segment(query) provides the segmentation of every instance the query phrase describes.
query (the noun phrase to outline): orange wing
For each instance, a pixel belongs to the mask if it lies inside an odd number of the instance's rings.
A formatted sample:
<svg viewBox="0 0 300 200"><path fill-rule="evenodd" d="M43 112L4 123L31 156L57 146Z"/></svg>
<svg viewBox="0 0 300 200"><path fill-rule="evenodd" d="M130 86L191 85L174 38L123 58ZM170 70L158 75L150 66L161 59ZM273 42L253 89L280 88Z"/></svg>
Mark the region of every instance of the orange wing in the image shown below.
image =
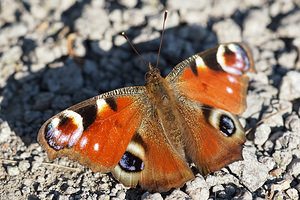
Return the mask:
<svg viewBox="0 0 300 200"><path fill-rule="evenodd" d="M80 103L65 110L46 121L39 131L38 137L38 141L47 152L50 160L64 156L68 157L90 167L94 171L99 171L106 172L110 171L115 167L122 157L128 145L140 124L143 114L143 105L145 98L145 92L144 87L130 87L112 91L90 99Z"/></svg>
<svg viewBox="0 0 300 200"><path fill-rule="evenodd" d="M182 117L182 124L184 124L186 131L184 135L185 148L187 156L194 162L202 175L205 175L212 171L218 170L235 161L242 159L242 145L245 141L245 136L244 131L237 117L234 115L226 111L206 106L198 102L185 98L182 96L178 105L178 110Z"/></svg>
<svg viewBox="0 0 300 200"><path fill-rule="evenodd" d="M223 44L195 55L178 64L166 78L171 83L174 92L178 95L182 93L189 98L201 102L206 105L228 111L235 114L240 114L246 109L246 95L248 83L248 79L244 72L250 71L254 71L254 68L251 53L245 45L240 43L229 43L227 44Z"/></svg>
<svg viewBox="0 0 300 200"><path fill-rule="evenodd" d="M175 187L180 187L187 181L195 177L194 175L188 166L185 157L176 152L175 148L172 145L167 139L164 134L166 134L155 117L156 116L148 109L148 116L143 121L129 145L123 157L112 173L118 179L127 186L133 187L137 185L137 182L145 190L163 192Z"/></svg>

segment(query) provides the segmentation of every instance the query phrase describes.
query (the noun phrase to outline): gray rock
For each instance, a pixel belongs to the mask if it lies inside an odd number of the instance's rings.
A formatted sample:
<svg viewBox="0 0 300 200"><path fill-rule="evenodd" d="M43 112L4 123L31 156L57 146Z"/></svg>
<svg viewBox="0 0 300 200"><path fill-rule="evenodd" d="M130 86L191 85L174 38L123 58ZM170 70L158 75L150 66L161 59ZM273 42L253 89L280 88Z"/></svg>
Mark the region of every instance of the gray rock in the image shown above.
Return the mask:
<svg viewBox="0 0 300 200"><path fill-rule="evenodd" d="M255 191L263 185L267 179L269 170L266 166L265 164L258 162L255 153L256 149L253 147L244 147L243 151L243 155L244 159L245 160L232 163L229 167L234 174L238 177L242 184L246 186L251 192Z"/></svg>
<svg viewBox="0 0 300 200"><path fill-rule="evenodd" d="M285 169L287 166L292 160L292 156L290 152L291 151L283 150L277 150L279 151L275 151L272 156L279 167Z"/></svg>
<svg viewBox="0 0 300 200"><path fill-rule="evenodd" d="M10 138L11 130L7 122L6 121L2 121L2 119L0 119L0 143L7 143Z"/></svg>
<svg viewBox="0 0 300 200"><path fill-rule="evenodd" d="M300 98L300 86L299 88L300 82L300 73L296 71L290 71L284 76L280 86L280 92L279 97L280 99L289 100L293 100L299 98Z"/></svg>
<svg viewBox="0 0 300 200"><path fill-rule="evenodd" d="M140 26L146 23L146 18L143 11L139 9L131 9L127 10L127 11L123 13L123 18L124 22L125 22L132 26Z"/></svg>
<svg viewBox="0 0 300 200"><path fill-rule="evenodd" d="M141 200L163 200L163 198L160 193L156 193L152 194L148 192L144 193L141 197Z"/></svg>
<svg viewBox="0 0 300 200"><path fill-rule="evenodd" d="M86 6L82 14L82 17L78 18L75 22L75 29L81 36L86 37L92 40L98 40L102 39L103 35L110 25L109 23L108 16L105 10L94 8L90 6ZM100 20L94 20L96 19L102 19ZM87 27L86 24L90 24ZM94 23L89 23L92 22Z"/></svg>
<svg viewBox="0 0 300 200"><path fill-rule="evenodd" d="M284 52L281 54L280 55L278 59L278 63L285 68L290 69L291 69L291 70L295 68L295 66L298 54L296 50L292 50L289 52Z"/></svg>
<svg viewBox="0 0 300 200"><path fill-rule="evenodd" d="M299 132L300 130L300 119L294 112L293 114L288 116L285 121L285 127L289 130L293 132Z"/></svg>
<svg viewBox="0 0 300 200"><path fill-rule="evenodd" d="M232 19L226 19L228 20L221 21L214 24L212 29L216 33L219 43L236 42L242 42L241 29Z"/></svg>
<svg viewBox="0 0 300 200"><path fill-rule="evenodd" d="M276 140L275 150L280 150L284 149L289 150L291 151L300 149L300 135L296 132L292 132L286 131L288 132L284 132L281 137Z"/></svg>
<svg viewBox="0 0 300 200"><path fill-rule="evenodd" d="M289 188L291 189L286 190L286 194L288 195L290 199L299 199L299 195L298 191L294 188Z"/></svg>
<svg viewBox="0 0 300 200"><path fill-rule="evenodd" d="M118 2L119 4L124 6L128 8L132 8L136 6L138 2L137 0L118 0Z"/></svg>
<svg viewBox="0 0 300 200"><path fill-rule="evenodd" d="M5 45L12 44L16 44L17 41L19 37L25 36L28 31L27 26L23 23L14 23L13 25L2 28L1 27L0 34L0 46Z"/></svg>
<svg viewBox="0 0 300 200"><path fill-rule="evenodd" d="M257 145L263 145L267 140L268 139L271 132L271 128L269 126L265 124L261 124L256 130L255 134L254 143Z"/></svg>
<svg viewBox="0 0 300 200"><path fill-rule="evenodd" d="M288 180L292 181L294 177L295 178L298 177L300 174L300 159L299 158L292 160L292 161L289 165L287 169L287 172L284 177L287 181Z"/></svg>
<svg viewBox="0 0 300 200"><path fill-rule="evenodd" d="M262 35L269 34L271 32L266 29L267 25L271 22L271 20L265 7L264 9L256 10L251 10L244 21L243 27L243 36L248 39L247 40L252 42L255 44L259 44L263 41L266 41L265 36ZM269 38L269 35L267 35L267 38Z"/></svg>
<svg viewBox="0 0 300 200"><path fill-rule="evenodd" d="M280 23L278 30L278 34L280 37L295 38L299 38L300 26L300 22L299 20L300 16L300 12L299 10L295 12L292 12L294 13L288 15L281 20Z"/></svg>
<svg viewBox="0 0 300 200"><path fill-rule="evenodd" d="M270 15L273 17L275 17L280 14L286 14L294 9L294 5L292 1L278 0L276 1L274 1L271 5L269 9Z"/></svg>
<svg viewBox="0 0 300 200"><path fill-rule="evenodd" d="M191 24L200 25L204 27L207 27L207 23L209 19L210 10L209 9L205 9L200 12L198 11L200 10L187 10L181 9L180 11L179 9L180 18L182 22L187 22L185 23Z"/></svg>
<svg viewBox="0 0 300 200"><path fill-rule="evenodd" d="M169 195L164 199L167 200L171 200L176 199L181 200L179 199L183 200L190 199L190 198L187 194L182 191L178 189L175 190Z"/></svg>
<svg viewBox="0 0 300 200"><path fill-rule="evenodd" d="M9 166L8 165L7 170L8 175L12 176L16 176L20 174L19 168L16 166Z"/></svg>
<svg viewBox="0 0 300 200"><path fill-rule="evenodd" d="M204 200L209 198L209 189L207 185L207 184L202 176L196 176L196 178L186 183L186 191L191 198L194 199L202 199Z"/></svg>
<svg viewBox="0 0 300 200"><path fill-rule="evenodd" d="M220 18L224 17L225 18L229 18L238 8L240 9L242 5L243 4L239 4L239 2L234 0L229 0L225 1L219 0L217 0L213 2L213 6L212 6L210 15L215 18ZM223 9L226 7L228 9Z"/></svg>
<svg viewBox="0 0 300 200"><path fill-rule="evenodd" d="M210 5L209 1L204 1L190 0L183 3L179 0L167 0L166 2L167 8L169 8L171 10L202 10Z"/></svg>

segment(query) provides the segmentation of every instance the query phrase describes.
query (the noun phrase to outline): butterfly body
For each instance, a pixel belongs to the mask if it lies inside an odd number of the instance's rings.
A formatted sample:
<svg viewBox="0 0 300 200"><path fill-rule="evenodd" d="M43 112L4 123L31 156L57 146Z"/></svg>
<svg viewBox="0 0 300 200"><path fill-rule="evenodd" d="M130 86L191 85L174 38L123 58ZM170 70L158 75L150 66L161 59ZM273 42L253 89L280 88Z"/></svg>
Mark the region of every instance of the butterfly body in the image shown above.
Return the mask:
<svg viewBox="0 0 300 200"><path fill-rule="evenodd" d="M95 171L112 172L115 178L127 186L134 187L138 184L143 188L152 191L166 191L173 187L179 187L195 176L187 165L189 160L195 163L201 174L205 175L211 171L218 170L230 163L242 158L241 153L245 137L243 129L235 115L241 113L246 107L246 92L248 79L245 73L254 70L251 54L246 46L241 43L227 43L195 55L178 64L165 79L161 76L158 69L150 66L150 70L145 77L146 81L145 86L129 87L115 90L90 99L71 107L49 119L39 130L38 141L46 150L50 159L65 156L78 161Z"/></svg>

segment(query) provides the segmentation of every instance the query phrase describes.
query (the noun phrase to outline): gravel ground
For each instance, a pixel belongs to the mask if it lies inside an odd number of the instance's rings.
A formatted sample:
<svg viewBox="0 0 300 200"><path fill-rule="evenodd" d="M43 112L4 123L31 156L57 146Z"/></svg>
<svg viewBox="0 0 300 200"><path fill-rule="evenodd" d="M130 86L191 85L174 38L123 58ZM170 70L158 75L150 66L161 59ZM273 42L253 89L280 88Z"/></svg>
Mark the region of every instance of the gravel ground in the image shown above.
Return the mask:
<svg viewBox="0 0 300 200"><path fill-rule="evenodd" d="M232 0L224 1L218 0L186 1L176 0L154 1L120 0L116 1L92 0L22 0L0 0L0 181L0 199L112 199L276 199L298 199L300 192L300 30L300 0ZM247 97L248 107L240 118L246 129L257 128L249 134L243 150L244 161L236 162L221 170L204 177L196 173L196 179L188 182L181 188L171 190L165 193L149 193L140 189L130 189L115 181L110 174L95 173L75 162L62 158L49 163L46 154L36 141L38 130L44 121L61 110L90 97L117 88L133 85L143 85L145 73L147 69L120 34L124 30L144 57L155 64L160 37L164 9L169 9L169 14L159 67L165 75L180 61L198 52L222 42L243 41L249 44L253 51L258 74L250 74L250 84ZM276 112L273 117L256 127L256 122ZM72 41L73 52L68 49L68 41Z"/></svg>

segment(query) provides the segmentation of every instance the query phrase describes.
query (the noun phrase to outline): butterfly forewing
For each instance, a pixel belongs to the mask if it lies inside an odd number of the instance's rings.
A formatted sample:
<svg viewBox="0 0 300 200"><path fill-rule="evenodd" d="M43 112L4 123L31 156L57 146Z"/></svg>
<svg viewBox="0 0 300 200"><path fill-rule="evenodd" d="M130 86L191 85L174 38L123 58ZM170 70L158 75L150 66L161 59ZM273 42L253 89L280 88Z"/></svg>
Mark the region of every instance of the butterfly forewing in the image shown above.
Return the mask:
<svg viewBox="0 0 300 200"><path fill-rule="evenodd" d="M251 53L245 45L240 43L230 43L228 44L223 44L195 55L178 64L166 78L169 81L173 88L174 93L179 96L183 94L189 98L203 103L212 107L219 108L237 114L242 113L246 107L246 95L248 83L248 77L244 74L248 71L254 71L254 68Z"/></svg>
<svg viewBox="0 0 300 200"><path fill-rule="evenodd" d="M71 107L49 119L41 128L38 135L38 141L46 150L50 159L51 160L58 157L66 156L72 159L78 160L83 164L88 166L95 171L111 171L115 165L119 162L136 130L140 124L144 110L144 105L147 105L145 94L144 87L130 87L112 91L90 99Z"/></svg>

